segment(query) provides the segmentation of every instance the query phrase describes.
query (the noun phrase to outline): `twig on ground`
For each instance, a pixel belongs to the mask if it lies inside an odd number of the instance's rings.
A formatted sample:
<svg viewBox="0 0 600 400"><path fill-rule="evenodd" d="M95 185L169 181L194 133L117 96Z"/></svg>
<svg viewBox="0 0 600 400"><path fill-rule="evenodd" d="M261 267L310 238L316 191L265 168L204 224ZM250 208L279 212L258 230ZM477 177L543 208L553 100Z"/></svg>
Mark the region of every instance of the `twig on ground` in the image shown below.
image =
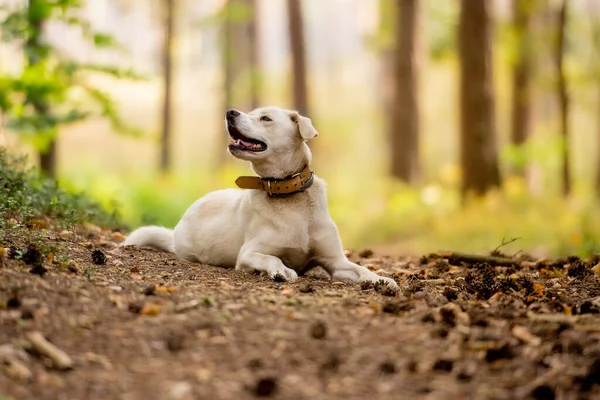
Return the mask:
<svg viewBox="0 0 600 400"><path fill-rule="evenodd" d="M33 375L29 368L24 364L23 359L27 356L22 349L16 348L9 344L0 346L0 366L8 376L14 379L22 381L32 381ZM18 352L24 353L22 355Z"/></svg>
<svg viewBox="0 0 600 400"><path fill-rule="evenodd" d="M440 253L433 253L429 255L429 258L445 258L451 263L465 263L469 264L482 263L486 263L495 266L520 266L520 261L507 257L491 256L454 252L444 252Z"/></svg>
<svg viewBox="0 0 600 400"><path fill-rule="evenodd" d="M530 311L526 314L528 318L534 321L539 321L550 322L563 323L572 325L578 320L578 316L563 314L556 314L558 313L550 314L537 314Z"/></svg>
<svg viewBox="0 0 600 400"><path fill-rule="evenodd" d="M175 304L174 311L177 313L185 312L195 308L199 306L201 304L199 300L198 299L194 299L187 302L180 303L176 305Z"/></svg>
<svg viewBox="0 0 600 400"><path fill-rule="evenodd" d="M33 348L41 354L51 359L55 368L62 370L67 370L73 368L73 360L63 351L45 339L41 332L36 331L26 333L27 340L32 344Z"/></svg>

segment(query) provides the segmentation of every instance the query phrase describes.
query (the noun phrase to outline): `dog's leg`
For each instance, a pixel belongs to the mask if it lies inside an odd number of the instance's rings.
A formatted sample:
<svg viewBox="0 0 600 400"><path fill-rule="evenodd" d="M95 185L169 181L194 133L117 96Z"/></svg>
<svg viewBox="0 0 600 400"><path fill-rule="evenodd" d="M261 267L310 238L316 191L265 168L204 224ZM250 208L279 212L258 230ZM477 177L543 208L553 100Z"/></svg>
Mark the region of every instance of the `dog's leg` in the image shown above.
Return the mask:
<svg viewBox="0 0 600 400"><path fill-rule="evenodd" d="M257 271L267 274L272 279L282 279L286 281L291 281L298 278L297 272L285 266L280 259L274 256L265 254L255 251L244 251L246 252L241 252L236 265L236 269L250 272Z"/></svg>
<svg viewBox="0 0 600 400"><path fill-rule="evenodd" d="M365 267L353 263L346 258L339 236L337 228L332 220L329 218L323 224L316 229L311 238L315 251L315 259L329 274L334 281L339 281L351 283L367 281L376 282L382 280L394 287L398 287L396 283L393 279L379 276Z"/></svg>

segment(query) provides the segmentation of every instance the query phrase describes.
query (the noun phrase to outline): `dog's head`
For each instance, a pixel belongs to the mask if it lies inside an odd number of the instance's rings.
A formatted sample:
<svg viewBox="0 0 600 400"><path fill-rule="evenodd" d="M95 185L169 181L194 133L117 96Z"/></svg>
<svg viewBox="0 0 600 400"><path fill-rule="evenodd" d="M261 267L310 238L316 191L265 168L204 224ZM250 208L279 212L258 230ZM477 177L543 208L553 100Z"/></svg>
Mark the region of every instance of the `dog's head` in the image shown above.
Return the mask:
<svg viewBox="0 0 600 400"><path fill-rule="evenodd" d="M253 168L259 175L277 178L282 178L298 171L297 170L310 161L310 152L305 142L314 138L318 135L310 119L302 116L295 111L290 111L275 107L258 108L248 114L235 110L228 110L226 114L226 124L227 130L233 141L229 143L228 150L234 157L252 162Z"/></svg>

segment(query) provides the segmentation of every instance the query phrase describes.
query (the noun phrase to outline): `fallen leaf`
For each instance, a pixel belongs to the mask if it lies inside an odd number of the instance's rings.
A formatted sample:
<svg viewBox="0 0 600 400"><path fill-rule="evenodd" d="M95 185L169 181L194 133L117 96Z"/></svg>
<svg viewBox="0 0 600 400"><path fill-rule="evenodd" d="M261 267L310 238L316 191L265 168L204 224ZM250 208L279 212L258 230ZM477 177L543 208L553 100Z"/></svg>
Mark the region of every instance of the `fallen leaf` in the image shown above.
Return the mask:
<svg viewBox="0 0 600 400"><path fill-rule="evenodd" d="M110 236L114 239L121 241L125 240L125 236L122 233L118 232L111 232Z"/></svg>
<svg viewBox="0 0 600 400"><path fill-rule="evenodd" d="M122 309L128 308L127 307L124 299L122 296L111 294L110 293L108 297L110 302L114 304L117 308Z"/></svg>
<svg viewBox="0 0 600 400"><path fill-rule="evenodd" d="M463 268L462 268L455 266L450 266L449 273L452 274L456 274L461 273L463 272Z"/></svg>
<svg viewBox="0 0 600 400"><path fill-rule="evenodd" d="M101 233L102 231L103 230L99 227L95 225L88 223L84 223L83 226L86 230L96 233Z"/></svg>
<svg viewBox="0 0 600 400"><path fill-rule="evenodd" d="M528 295L530 296L527 296L526 301L529 305L530 304L536 301L536 296L532 295Z"/></svg>
<svg viewBox="0 0 600 400"><path fill-rule="evenodd" d="M496 303L501 300L504 295L502 292L497 292L488 299L488 302L491 303Z"/></svg>
<svg viewBox="0 0 600 400"><path fill-rule="evenodd" d="M533 292L539 296L543 296L543 295L545 291L545 285L544 285L540 283L534 283L533 286Z"/></svg>
<svg viewBox="0 0 600 400"><path fill-rule="evenodd" d="M177 291L177 289L176 287L164 286L157 286L154 288L154 292L161 293L173 293Z"/></svg>
<svg viewBox="0 0 600 400"><path fill-rule="evenodd" d="M160 313L160 309L158 305L151 303L145 303L140 311L140 315L153 316L157 315Z"/></svg>
<svg viewBox="0 0 600 400"><path fill-rule="evenodd" d="M220 285L221 289L226 290L230 290L234 289L234 287L228 283L224 281L220 281Z"/></svg>
<svg viewBox="0 0 600 400"><path fill-rule="evenodd" d="M40 229L44 229L48 228L48 225L46 221L38 219L31 219L27 224L27 225L29 228Z"/></svg>

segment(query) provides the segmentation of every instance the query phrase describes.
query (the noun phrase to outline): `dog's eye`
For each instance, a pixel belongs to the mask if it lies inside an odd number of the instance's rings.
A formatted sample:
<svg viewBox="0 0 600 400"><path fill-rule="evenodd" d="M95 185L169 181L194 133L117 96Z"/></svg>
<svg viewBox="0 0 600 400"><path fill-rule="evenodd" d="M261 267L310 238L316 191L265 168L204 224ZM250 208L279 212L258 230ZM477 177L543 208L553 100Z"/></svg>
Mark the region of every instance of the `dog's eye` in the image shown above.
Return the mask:
<svg viewBox="0 0 600 400"><path fill-rule="evenodd" d="M263 116L259 119L262 121L269 122L273 120L269 117L267 116Z"/></svg>

